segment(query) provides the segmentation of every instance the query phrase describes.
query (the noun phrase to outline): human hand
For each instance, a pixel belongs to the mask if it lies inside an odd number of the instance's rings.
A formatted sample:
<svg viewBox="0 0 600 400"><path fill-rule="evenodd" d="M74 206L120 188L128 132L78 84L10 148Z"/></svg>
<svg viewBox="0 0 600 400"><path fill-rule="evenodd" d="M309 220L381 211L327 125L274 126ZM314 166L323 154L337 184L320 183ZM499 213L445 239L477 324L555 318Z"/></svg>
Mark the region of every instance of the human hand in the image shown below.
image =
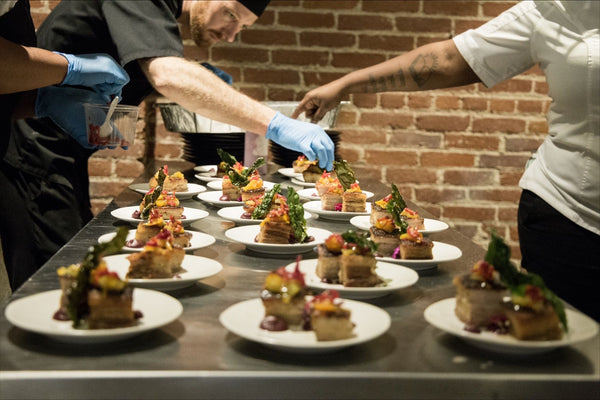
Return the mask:
<svg viewBox="0 0 600 400"><path fill-rule="evenodd" d="M312 90L307 93L290 117L295 119L304 112L306 117L310 119L313 123L320 121L328 111L336 107L340 102L342 98L341 90L333 83L328 84Z"/></svg>
<svg viewBox="0 0 600 400"><path fill-rule="evenodd" d="M126 71L111 57L105 54L94 54L74 55L55 52L65 57L68 61L68 69L67 74L61 85L78 86L86 86L92 88L101 94L106 95L121 96L121 91L124 85L129 82L129 77Z"/></svg>
<svg viewBox="0 0 600 400"><path fill-rule="evenodd" d="M220 69L208 63L201 63L202 67L203 66L212 72L225 82L230 85L234 84L233 83L233 79L231 75Z"/></svg>
<svg viewBox="0 0 600 400"><path fill-rule="evenodd" d="M65 86L49 86L38 89L38 93L35 107L36 117L48 117L64 131L72 137L82 146L89 149L97 148L96 146L90 145L87 138L86 119L83 103L90 103L105 104L110 101L110 97L88 90Z"/></svg>
<svg viewBox="0 0 600 400"><path fill-rule="evenodd" d="M333 169L334 154L334 145L332 140L322 128L317 125L306 122L299 121L286 117L278 111L268 125L266 136L267 138L287 148L303 153L308 159L312 161L318 158L320 167L330 171Z"/></svg>

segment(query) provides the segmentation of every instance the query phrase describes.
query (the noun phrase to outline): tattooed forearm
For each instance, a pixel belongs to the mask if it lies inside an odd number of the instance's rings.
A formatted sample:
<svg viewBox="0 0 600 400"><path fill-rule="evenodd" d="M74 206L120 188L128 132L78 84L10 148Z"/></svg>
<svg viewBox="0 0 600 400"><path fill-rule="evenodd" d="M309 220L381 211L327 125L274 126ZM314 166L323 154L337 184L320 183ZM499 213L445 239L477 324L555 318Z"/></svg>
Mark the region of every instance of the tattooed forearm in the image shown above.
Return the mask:
<svg viewBox="0 0 600 400"><path fill-rule="evenodd" d="M373 93L389 91L397 90L402 88L406 85L404 73L402 69L400 69L394 74L386 76L376 77L370 74L369 77L369 82L367 85L367 91Z"/></svg>
<svg viewBox="0 0 600 400"><path fill-rule="evenodd" d="M419 54L411 64L409 68L410 73L412 78L419 87L423 87L426 83L431 77L436 70L438 66L438 59L436 55L432 54L427 54L423 55Z"/></svg>

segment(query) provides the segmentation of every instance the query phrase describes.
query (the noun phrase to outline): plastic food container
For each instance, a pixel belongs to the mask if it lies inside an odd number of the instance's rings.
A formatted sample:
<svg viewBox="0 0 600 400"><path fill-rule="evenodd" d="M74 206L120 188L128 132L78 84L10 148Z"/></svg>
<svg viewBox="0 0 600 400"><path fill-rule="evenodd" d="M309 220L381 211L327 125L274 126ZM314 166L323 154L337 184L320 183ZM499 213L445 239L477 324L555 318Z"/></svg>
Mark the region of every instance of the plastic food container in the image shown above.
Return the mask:
<svg viewBox="0 0 600 400"><path fill-rule="evenodd" d="M101 127L105 120L109 109L109 104L98 104L84 103L88 143L97 146L120 147L130 146L134 143L139 107L126 105L117 105L110 119L110 125L103 129Z"/></svg>

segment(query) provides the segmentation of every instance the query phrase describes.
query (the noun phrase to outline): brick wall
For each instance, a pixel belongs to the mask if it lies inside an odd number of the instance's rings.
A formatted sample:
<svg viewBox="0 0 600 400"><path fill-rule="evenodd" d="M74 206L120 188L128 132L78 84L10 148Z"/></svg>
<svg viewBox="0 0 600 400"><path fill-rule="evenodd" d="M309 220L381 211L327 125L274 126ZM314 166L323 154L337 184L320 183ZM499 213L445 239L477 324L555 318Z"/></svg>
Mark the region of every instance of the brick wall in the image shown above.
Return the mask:
<svg viewBox="0 0 600 400"><path fill-rule="evenodd" d="M517 206L520 190L517 184L526 161L547 134L545 114L549 104L544 76L537 67L490 90L479 84L437 91L350 96L351 104L343 107L339 115L337 130L341 131L340 154L352 164L358 176L372 177L397 184L403 194L481 245L486 247L490 228L494 228L512 245L514 259L520 259L516 224ZM230 73L234 78L236 88L258 100L300 100L306 91L356 69L380 62L427 43L446 39L489 20L516 3L511 1L390 1L349 0L345 1L274 1L255 25L241 33L235 43L215 46L210 53L210 62ZM127 150L100 150L90 161L91 193L95 212L100 210L141 172L146 140L156 134L156 159L179 160L183 154L181 136L165 131L158 112L155 132L147 130L142 120L135 146ZM57 1L31 1L35 21L39 24ZM184 40L186 55L192 59L198 54L190 40Z"/></svg>

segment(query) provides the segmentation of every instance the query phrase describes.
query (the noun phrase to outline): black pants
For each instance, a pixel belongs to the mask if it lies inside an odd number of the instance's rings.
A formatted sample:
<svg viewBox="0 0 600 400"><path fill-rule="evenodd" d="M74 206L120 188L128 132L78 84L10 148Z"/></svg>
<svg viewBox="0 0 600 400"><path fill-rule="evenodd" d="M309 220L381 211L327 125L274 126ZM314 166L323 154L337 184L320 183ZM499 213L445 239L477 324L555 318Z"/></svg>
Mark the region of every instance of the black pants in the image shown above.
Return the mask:
<svg viewBox="0 0 600 400"><path fill-rule="evenodd" d="M532 192L524 190L521 196L518 213L518 226L520 245L522 256L522 266L528 271L540 275L550 289L565 301L594 319L600 322L600 236L576 224L561 214Z"/></svg>

